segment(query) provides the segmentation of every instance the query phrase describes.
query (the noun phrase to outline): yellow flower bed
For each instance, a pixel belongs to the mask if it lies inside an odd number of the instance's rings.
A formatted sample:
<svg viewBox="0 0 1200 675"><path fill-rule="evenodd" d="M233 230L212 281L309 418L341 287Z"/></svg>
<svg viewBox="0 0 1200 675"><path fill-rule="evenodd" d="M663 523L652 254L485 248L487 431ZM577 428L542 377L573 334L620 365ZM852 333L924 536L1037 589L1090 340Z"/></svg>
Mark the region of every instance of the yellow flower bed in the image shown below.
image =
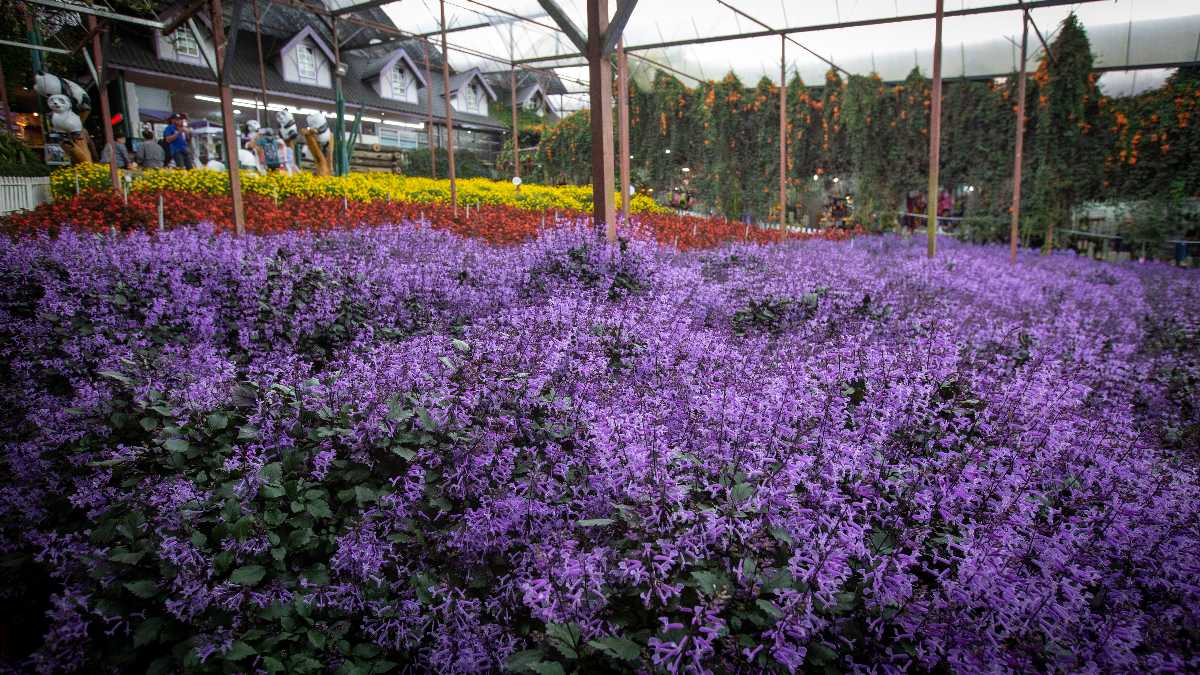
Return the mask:
<svg viewBox="0 0 1200 675"><path fill-rule="evenodd" d="M278 173L263 175L252 172L241 172L243 192L284 200L293 198L338 197L365 202L391 200L418 203L444 203L450 200L449 180L378 173L355 173L342 177L318 177L306 172L289 175ZM591 211L591 188L587 186L551 186L524 183L519 191L510 182L473 178L456 181L458 202L465 205L503 205L532 210ZM181 191L210 195L228 194L226 173L202 169L187 171L168 169L152 169L140 172L132 172L132 191ZM61 168L51 174L51 188L55 197L67 197L75 193L77 176L80 191L108 188L109 170L107 164L93 164ZM633 213L664 213L669 211L644 194L633 196L630 206ZM621 197L618 193L616 198L619 205Z"/></svg>

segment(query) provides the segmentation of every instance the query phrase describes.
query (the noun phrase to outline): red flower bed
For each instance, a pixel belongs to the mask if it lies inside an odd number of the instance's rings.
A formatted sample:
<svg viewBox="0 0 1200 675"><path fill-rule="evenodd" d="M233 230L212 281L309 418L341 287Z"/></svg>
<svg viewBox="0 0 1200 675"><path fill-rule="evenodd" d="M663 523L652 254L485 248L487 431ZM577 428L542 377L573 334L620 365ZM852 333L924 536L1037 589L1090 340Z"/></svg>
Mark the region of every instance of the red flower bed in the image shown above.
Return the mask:
<svg viewBox="0 0 1200 675"><path fill-rule="evenodd" d="M562 218L586 217L575 213L544 213L504 206L486 206L470 209L460 208L456 216L448 205L344 201L333 198L284 200L280 202L258 195L247 195L243 198L248 232L266 234L297 230L319 230L388 224L421 218L429 222L430 226L501 245L518 243L535 237L543 228L552 227L555 214ZM157 227L157 193L131 193L127 201L108 191L89 192L0 219L0 230L9 234L55 233L64 228L95 232L151 230ZM831 229L814 234L783 233L725 220L658 214L644 214L635 217L635 232L682 249L710 248L731 241L745 240L762 243L813 237L842 240L855 233ZM219 230L233 230L232 205L229 199L168 190L162 193L165 228L211 222Z"/></svg>

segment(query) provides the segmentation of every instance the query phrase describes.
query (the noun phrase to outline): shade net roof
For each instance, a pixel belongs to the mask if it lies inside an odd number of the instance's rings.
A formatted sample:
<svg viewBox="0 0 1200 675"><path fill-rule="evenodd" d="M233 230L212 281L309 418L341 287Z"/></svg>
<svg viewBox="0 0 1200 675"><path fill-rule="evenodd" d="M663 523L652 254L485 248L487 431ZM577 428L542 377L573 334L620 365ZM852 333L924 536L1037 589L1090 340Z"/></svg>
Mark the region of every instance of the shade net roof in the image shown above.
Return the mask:
<svg viewBox="0 0 1200 675"><path fill-rule="evenodd" d="M1128 94L1159 85L1175 65L1200 61L1200 4L1193 0L1106 0L1032 9L1031 15L1047 41L1052 41L1060 21L1074 11L1088 32L1097 68L1112 70L1101 77L1101 87L1112 96ZM749 16L773 29L814 26L928 13L934 11L935 0L725 0L640 0L624 32L627 47L763 31ZM509 61L554 56L561 58L526 64L531 68L555 68L569 92L560 103L567 109L586 107L587 70L578 52L536 0L445 0L449 62L457 71L477 67L484 71L507 70ZM798 75L807 82L820 83L831 62L850 74L876 73L886 81L902 80L914 66L931 73L934 20L926 19L878 25L798 32L790 36L810 52L791 42L787 43L787 77ZM765 76L777 82L780 76L778 36L630 50L632 77L647 84L656 68L670 69L689 84L734 73L749 85ZM1002 76L1018 68L1021 13L1015 10L945 18L943 29L943 76L947 78ZM330 10L378 5L404 32L435 33L439 27L439 0L404 0L383 4L367 0L322 0ZM945 0L946 12L1013 4L1014 0ZM558 0L561 7L580 29L586 31L585 0ZM1031 30L1028 64L1035 67L1043 49ZM618 0L609 0L609 12L615 12ZM741 16L725 4L743 11Z"/></svg>

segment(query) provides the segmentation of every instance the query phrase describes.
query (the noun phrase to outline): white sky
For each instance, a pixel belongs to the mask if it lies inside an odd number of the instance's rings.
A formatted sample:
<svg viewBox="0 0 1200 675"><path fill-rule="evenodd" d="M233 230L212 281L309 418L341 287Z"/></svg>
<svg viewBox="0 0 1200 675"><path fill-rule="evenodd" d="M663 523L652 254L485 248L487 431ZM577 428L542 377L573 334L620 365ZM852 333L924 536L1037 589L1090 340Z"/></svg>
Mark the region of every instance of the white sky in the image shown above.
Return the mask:
<svg viewBox="0 0 1200 675"><path fill-rule="evenodd" d="M1098 66L1193 61L1200 51L1200 0L1103 0L1034 10L1033 18L1048 40L1060 21L1074 10L1089 33ZM927 75L930 70L934 24L932 20L794 34L795 40L853 73L879 72L884 79L899 79L917 63ZM1007 73L1016 66L1018 49L1006 39L1020 40L1021 21L1019 11L947 18L943 26L943 67L946 78L967 74ZM712 0L640 0L624 33L628 45L755 31L760 28ZM930 12L934 10L934 0L726 0L743 11L773 27L793 27ZM758 38L643 52L646 56L702 78L719 78L732 69L748 85L765 75L779 81L779 38ZM451 64L458 69L478 66L486 70L505 68L504 64L453 51L454 44L505 57L509 54L509 23L486 28L449 34ZM512 23L516 58L574 52L573 46L558 32L525 22ZM403 0L385 7L400 28L417 33L437 30L438 0ZM1117 95L1157 85L1171 71L1109 73L1100 80L1106 92ZM445 0L448 26L475 24L497 14L469 0ZM820 82L828 65L788 43L789 78L796 71L808 82ZM554 25L535 0L480 0L486 4ZM569 90L583 90L588 75L585 67L559 69ZM585 0L559 0L580 29L585 29ZM1012 0L945 0L946 11L1008 3ZM564 102L570 110L586 104L583 95ZM650 66L630 58L636 76ZM1031 65L1038 56L1036 39L1031 31ZM609 0L610 13L616 10L616 0Z"/></svg>

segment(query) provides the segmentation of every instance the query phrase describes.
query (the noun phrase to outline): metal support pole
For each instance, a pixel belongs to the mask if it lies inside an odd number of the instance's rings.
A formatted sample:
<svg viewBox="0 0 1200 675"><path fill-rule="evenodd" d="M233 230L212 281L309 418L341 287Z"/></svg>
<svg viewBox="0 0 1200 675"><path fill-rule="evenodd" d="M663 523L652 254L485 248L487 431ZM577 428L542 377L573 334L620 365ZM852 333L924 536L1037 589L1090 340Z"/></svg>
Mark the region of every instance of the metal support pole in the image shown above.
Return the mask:
<svg viewBox="0 0 1200 675"><path fill-rule="evenodd" d="M226 52L227 45L221 0L210 0L210 11L213 30L218 88L222 115L223 142L226 148L226 162L230 183L230 190L236 235L241 236L245 234L245 218L237 153L238 145L232 101L232 92L225 76L225 63L228 56Z"/></svg>
<svg viewBox="0 0 1200 675"><path fill-rule="evenodd" d="M589 65L589 91L592 162L593 216L597 229L604 225L607 242L616 242L617 234L613 198L614 186L612 104L612 70L610 61L603 53L603 46L608 23L608 0L587 0L587 54Z"/></svg>
<svg viewBox="0 0 1200 675"><path fill-rule="evenodd" d="M512 148L514 163L514 178L520 179L521 174L520 141L519 136L516 68L515 64L510 66L510 72L512 139ZM510 23L509 32L509 40L510 62L515 59L515 45L513 27ZM519 180L516 185L516 191L520 190Z"/></svg>
<svg viewBox="0 0 1200 675"><path fill-rule="evenodd" d="M434 124L433 101L434 97L433 82L431 71L429 55L429 44L427 40L422 43L427 87L427 135L430 154L431 178L437 179L436 154L436 141Z"/></svg>
<svg viewBox="0 0 1200 675"><path fill-rule="evenodd" d="M786 207L787 203L786 190L786 148L787 144L786 135L786 99L787 93L786 70L786 37L781 35L781 50L780 71L781 75L780 90L780 105L779 112L780 116L779 135L779 211L781 231L787 226L786 217Z"/></svg>
<svg viewBox="0 0 1200 675"><path fill-rule="evenodd" d="M450 96L450 80L448 60L446 56L447 51L445 9L445 0L439 0L440 8L440 22L443 62L442 66L444 99L447 139L448 170L450 185L450 193L453 216L457 217L457 198L454 151L453 108Z"/></svg>
<svg viewBox="0 0 1200 675"><path fill-rule="evenodd" d="M335 176L341 176L348 173L349 153L346 147L345 128L345 101L343 95L339 39L337 27L337 16L332 16L330 20L335 62L334 66L335 86L335 115L334 164L333 171Z"/></svg>
<svg viewBox="0 0 1200 675"><path fill-rule="evenodd" d="M98 75L96 82L101 110L101 117L100 121L106 144L109 150L109 169L111 185L114 192L121 194L121 189L117 164L117 153L111 123L111 111L107 94L106 67L104 50L102 46L100 32L97 28L97 20L95 16L87 15L87 26L89 31L93 36L92 42L93 58Z"/></svg>
<svg viewBox="0 0 1200 675"><path fill-rule="evenodd" d="M1029 23L1027 14L1023 14L1023 28L1020 55L1020 67L1018 79L1016 126L1014 145L1013 192L1011 212L1010 237L1010 261L1015 263L1018 245L1021 199L1023 152L1023 144L1025 129L1027 57L1027 48Z"/></svg>
<svg viewBox="0 0 1200 675"><path fill-rule="evenodd" d="M267 94L266 75L262 44L261 21L261 17L258 6L258 0L251 0L254 15L258 63L261 94L263 106L261 114L257 115L260 125L271 126L268 107Z"/></svg>
<svg viewBox="0 0 1200 675"><path fill-rule="evenodd" d="M622 220L627 222L629 218L631 194L630 185L630 135L628 65L622 39L618 41L616 50L618 74L618 141L621 193L621 212Z"/></svg>
<svg viewBox="0 0 1200 675"><path fill-rule="evenodd" d="M942 79L941 75L942 55L942 40L943 0L936 1L935 36L933 58L933 75L931 97L930 150L929 183L927 222L928 244L927 253L931 259L936 253L937 218L940 193L939 186L941 109L942 105Z"/></svg>

